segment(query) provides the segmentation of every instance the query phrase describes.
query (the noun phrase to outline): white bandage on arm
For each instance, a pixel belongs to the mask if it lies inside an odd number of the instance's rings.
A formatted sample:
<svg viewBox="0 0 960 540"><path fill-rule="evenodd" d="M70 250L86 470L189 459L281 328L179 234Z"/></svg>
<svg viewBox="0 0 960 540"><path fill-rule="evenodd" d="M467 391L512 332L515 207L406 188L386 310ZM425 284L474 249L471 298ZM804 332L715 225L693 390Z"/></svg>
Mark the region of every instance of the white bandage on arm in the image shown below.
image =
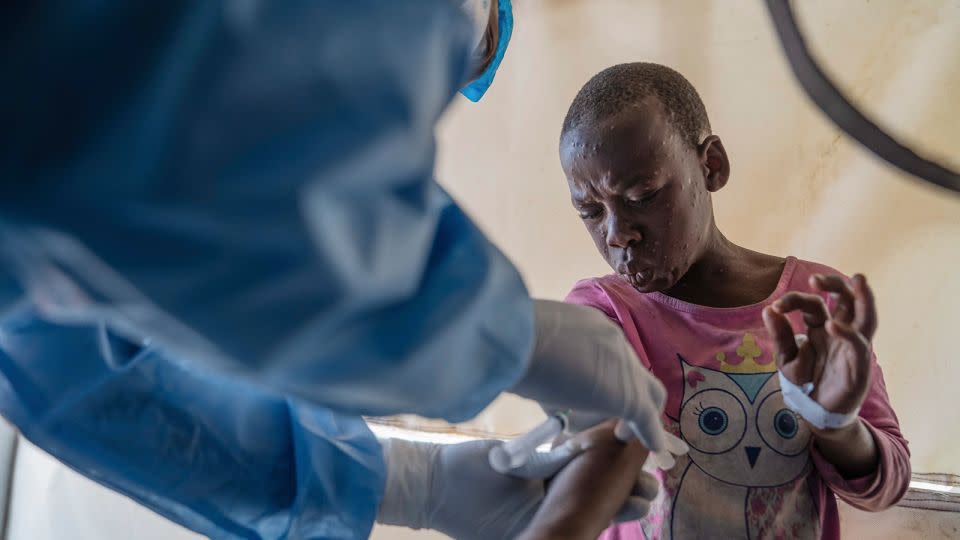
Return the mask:
<svg viewBox="0 0 960 540"><path fill-rule="evenodd" d="M779 380L784 401L789 408L801 416L816 428L821 429L835 429L845 427L855 422L858 418L859 408L849 413L836 413L828 411L822 406L810 397L815 385L811 382L798 386L784 376L782 372L778 371ZM809 339L805 334L797 334L795 338L799 348Z"/></svg>
<svg viewBox="0 0 960 540"><path fill-rule="evenodd" d="M778 372L779 379L784 402L789 408L801 416L818 429L833 429L845 427L855 422L858 417L859 407L850 413L836 413L828 411L809 396L813 389L813 383L806 383L802 387L795 384L785 377L782 372Z"/></svg>

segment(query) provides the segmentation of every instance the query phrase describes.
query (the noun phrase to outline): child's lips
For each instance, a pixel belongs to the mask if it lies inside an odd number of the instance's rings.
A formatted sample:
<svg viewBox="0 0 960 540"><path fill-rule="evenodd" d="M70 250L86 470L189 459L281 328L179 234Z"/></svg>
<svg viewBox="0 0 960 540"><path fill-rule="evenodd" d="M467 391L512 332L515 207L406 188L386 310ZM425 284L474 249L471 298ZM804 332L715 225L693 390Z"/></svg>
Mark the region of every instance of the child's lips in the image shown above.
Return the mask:
<svg viewBox="0 0 960 540"><path fill-rule="evenodd" d="M655 275L653 271L647 268L646 268L635 271L620 272L620 275L629 282L636 288L641 289L649 285L654 279Z"/></svg>
<svg viewBox="0 0 960 540"><path fill-rule="evenodd" d="M649 273L650 269L641 262L635 259L619 263L617 267L617 272L622 275L631 275L644 272Z"/></svg>

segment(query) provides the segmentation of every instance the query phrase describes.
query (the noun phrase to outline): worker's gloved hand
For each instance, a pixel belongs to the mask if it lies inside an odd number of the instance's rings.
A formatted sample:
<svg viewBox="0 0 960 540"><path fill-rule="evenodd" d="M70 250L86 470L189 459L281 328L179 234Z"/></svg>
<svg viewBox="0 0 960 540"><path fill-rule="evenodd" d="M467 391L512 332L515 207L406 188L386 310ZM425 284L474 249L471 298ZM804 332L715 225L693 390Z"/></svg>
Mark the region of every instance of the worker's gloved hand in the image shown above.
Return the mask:
<svg viewBox="0 0 960 540"><path fill-rule="evenodd" d="M669 432L664 430L663 434L664 440L664 450L649 453L649 470L656 468L664 470L671 470L676 464L676 456L684 455L689 452L689 447L683 440ZM585 430L598 425L602 421L596 414L587 414L568 410L562 412L568 421L568 427L564 432L554 439L552 447L557 448ZM614 432L619 440L626 441L636 435L625 420L620 420L616 425ZM546 414L556 414L562 411L543 409Z"/></svg>
<svg viewBox="0 0 960 540"><path fill-rule="evenodd" d="M569 430L576 432L612 417L624 419L645 447L656 454L669 451L661 418L666 396L664 387L641 363L619 327L601 312L593 308L543 300L534 300L536 340L530 367L524 377L510 392L538 401L546 411L568 410L575 411L571 416Z"/></svg>
<svg viewBox="0 0 960 540"><path fill-rule="evenodd" d="M387 466L387 486L376 518L379 523L419 529L434 529L457 539L513 538L523 530L536 512L546 492L544 481L522 479L497 473L489 466L488 453L500 441L486 440L446 445L391 439L383 442Z"/></svg>
<svg viewBox="0 0 960 540"><path fill-rule="evenodd" d="M502 538L515 538L526 528L538 510L547 492L547 482L542 479L525 479L498 473L489 466L489 451L501 441L486 440L446 445L392 439L382 441L387 464L387 485L376 519L381 524L436 530L459 540ZM635 520L645 515L656 492L656 481L650 477L639 478L633 495L617 516L616 521ZM582 453L589 438L581 436L550 452L558 470Z"/></svg>

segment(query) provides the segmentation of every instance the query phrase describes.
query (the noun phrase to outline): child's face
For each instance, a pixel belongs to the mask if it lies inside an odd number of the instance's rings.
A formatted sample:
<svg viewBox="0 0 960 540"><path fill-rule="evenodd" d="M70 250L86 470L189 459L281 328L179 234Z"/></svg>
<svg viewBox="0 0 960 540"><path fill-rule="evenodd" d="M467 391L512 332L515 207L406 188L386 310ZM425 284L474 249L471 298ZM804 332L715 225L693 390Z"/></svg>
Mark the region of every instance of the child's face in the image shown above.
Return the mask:
<svg viewBox="0 0 960 540"><path fill-rule="evenodd" d="M649 100L594 126L585 126L569 131L561 141L561 163L567 177L573 204L601 254L615 271L628 279L641 292L665 291L675 285L702 253L711 239L714 226L708 178L714 178L707 155L685 143L665 118L657 101Z"/></svg>

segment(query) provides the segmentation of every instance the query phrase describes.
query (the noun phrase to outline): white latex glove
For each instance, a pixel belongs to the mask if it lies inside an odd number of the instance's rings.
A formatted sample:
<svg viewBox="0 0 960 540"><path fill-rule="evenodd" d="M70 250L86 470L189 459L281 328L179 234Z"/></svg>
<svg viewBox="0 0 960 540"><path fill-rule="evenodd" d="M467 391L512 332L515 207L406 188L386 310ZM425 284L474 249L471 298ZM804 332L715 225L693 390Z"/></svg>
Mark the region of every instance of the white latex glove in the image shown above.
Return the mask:
<svg viewBox="0 0 960 540"><path fill-rule="evenodd" d="M539 508L546 493L545 481L536 479L525 479L499 474L489 466L488 451L500 441L486 440L446 445L390 439L382 441L387 467L387 484L377 517L378 523L418 529L434 529L459 540L514 538L525 529ZM634 494L617 517L617 521L635 520L645 516L657 491L657 481L651 476L645 475L639 479ZM551 451L550 458L558 471L582 451L575 439Z"/></svg>
<svg viewBox="0 0 960 540"><path fill-rule="evenodd" d="M666 396L665 388L641 363L619 327L601 312L592 308L544 300L534 300L536 340L530 367L524 377L510 392L537 401L546 411L571 410L569 430L575 432L588 428L604 420L615 417L624 419L637 437L651 452L662 455L669 450L661 418Z"/></svg>

